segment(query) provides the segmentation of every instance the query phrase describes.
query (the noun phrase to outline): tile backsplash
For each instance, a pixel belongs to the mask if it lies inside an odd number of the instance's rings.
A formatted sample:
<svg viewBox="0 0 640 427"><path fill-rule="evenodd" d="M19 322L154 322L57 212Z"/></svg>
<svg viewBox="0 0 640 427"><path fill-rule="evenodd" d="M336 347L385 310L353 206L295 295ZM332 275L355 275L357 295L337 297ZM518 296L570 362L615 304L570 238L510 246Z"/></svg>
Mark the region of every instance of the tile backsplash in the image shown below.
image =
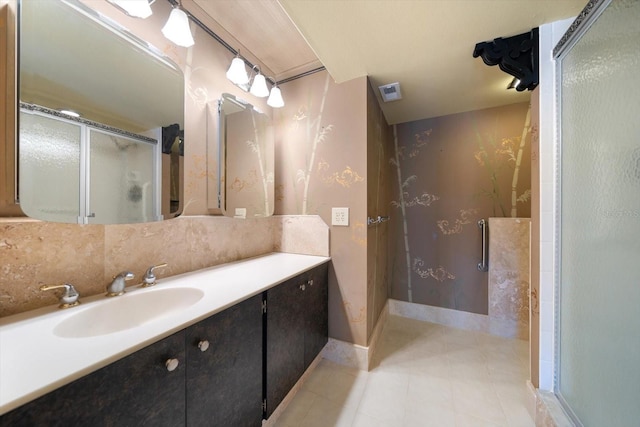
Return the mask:
<svg viewBox="0 0 640 427"><path fill-rule="evenodd" d="M268 218L237 220L224 217L202 216L186 216L162 222L126 225L81 225L44 222L29 220L0 220L0 317L18 313L57 303L56 293L39 291L41 284L72 283L83 297L101 293L114 275L122 271L132 271L137 278L127 284L136 284L149 266L165 262L169 265L156 273L159 278L166 277L276 251L329 256L329 228L318 216L276 216Z"/></svg>

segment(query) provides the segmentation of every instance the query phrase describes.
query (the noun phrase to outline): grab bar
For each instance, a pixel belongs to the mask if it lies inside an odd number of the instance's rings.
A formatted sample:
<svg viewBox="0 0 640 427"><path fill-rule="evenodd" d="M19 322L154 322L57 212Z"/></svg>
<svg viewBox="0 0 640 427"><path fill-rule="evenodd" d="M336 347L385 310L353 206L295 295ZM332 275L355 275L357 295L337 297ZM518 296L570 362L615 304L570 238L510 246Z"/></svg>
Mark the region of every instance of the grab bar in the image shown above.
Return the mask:
<svg viewBox="0 0 640 427"><path fill-rule="evenodd" d="M487 221L484 219L480 219L477 224L481 230L482 238L482 258L481 262L477 266L478 270L484 272L488 271L488 252L487 225Z"/></svg>

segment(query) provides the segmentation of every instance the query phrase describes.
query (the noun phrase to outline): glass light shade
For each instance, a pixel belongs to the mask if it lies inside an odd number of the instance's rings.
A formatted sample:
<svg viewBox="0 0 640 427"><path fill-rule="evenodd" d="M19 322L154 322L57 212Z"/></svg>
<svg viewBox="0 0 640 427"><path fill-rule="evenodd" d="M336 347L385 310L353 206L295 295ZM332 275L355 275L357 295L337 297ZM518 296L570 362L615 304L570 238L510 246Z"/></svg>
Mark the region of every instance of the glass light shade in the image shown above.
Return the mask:
<svg viewBox="0 0 640 427"><path fill-rule="evenodd" d="M254 78L253 83L251 86L250 91L251 94L257 97L261 97L261 98L269 96L269 91L266 84L266 80L263 74L258 73Z"/></svg>
<svg viewBox="0 0 640 427"><path fill-rule="evenodd" d="M270 95L267 101L267 104L272 107L276 108L280 108L284 106L284 103L280 89L276 86L274 86L271 90Z"/></svg>
<svg viewBox="0 0 640 427"><path fill-rule="evenodd" d="M233 60L225 76L236 85L246 85L249 81L249 77L246 70L244 61L239 57L236 56Z"/></svg>
<svg viewBox="0 0 640 427"><path fill-rule="evenodd" d="M68 116L75 117L80 117L80 114L72 110L68 110L64 109L59 111L61 112L60 113Z"/></svg>
<svg viewBox="0 0 640 427"><path fill-rule="evenodd" d="M112 3L118 7L126 12L126 14L130 16L144 19L152 15L152 11L148 0L108 0Z"/></svg>
<svg viewBox="0 0 640 427"><path fill-rule="evenodd" d="M165 37L177 45L185 47L189 47L194 44L194 40L192 36L187 15L184 11L177 8L174 8L171 12L169 19L162 29L162 32Z"/></svg>

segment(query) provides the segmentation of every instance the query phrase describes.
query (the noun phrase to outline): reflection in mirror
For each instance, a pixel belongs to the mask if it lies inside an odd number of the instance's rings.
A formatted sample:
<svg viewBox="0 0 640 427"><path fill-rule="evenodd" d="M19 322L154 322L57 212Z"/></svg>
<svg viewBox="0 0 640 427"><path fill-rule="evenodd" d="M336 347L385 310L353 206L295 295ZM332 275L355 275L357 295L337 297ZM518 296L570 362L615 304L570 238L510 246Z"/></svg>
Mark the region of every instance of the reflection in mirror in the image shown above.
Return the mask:
<svg viewBox="0 0 640 427"><path fill-rule="evenodd" d="M274 207L274 136L271 118L248 103L229 94L223 94L219 104L219 137L220 160L219 198L224 215L239 218L272 216Z"/></svg>
<svg viewBox="0 0 640 427"><path fill-rule="evenodd" d="M159 152L157 140L105 127L93 122L77 118L66 118L54 111L22 103L19 116L21 159L20 167L21 205L24 211L43 220L59 222L98 223L102 224L148 222L159 219L160 211L155 183L159 172Z"/></svg>
<svg viewBox="0 0 640 427"><path fill-rule="evenodd" d="M43 220L100 224L146 222L179 215L182 208L184 78L179 68L160 52L77 0L46 1L20 0L19 5L19 96L20 104L18 150L20 206L27 215ZM81 116L74 119L62 113L63 109L75 112Z"/></svg>

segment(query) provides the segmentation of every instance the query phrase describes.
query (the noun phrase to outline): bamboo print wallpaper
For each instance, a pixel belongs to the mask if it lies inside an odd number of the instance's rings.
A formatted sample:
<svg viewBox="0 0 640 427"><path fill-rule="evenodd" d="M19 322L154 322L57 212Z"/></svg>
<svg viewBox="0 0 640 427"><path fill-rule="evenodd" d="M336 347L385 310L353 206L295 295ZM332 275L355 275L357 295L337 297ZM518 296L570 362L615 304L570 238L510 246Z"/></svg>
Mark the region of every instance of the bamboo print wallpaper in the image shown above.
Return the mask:
<svg viewBox="0 0 640 427"><path fill-rule="evenodd" d="M482 314L487 314L488 306L487 273L478 271L477 267L481 254L481 235L476 223L480 218L497 217L530 217L530 165L530 109L528 103L523 103L400 124L393 127L393 149L389 161L395 183L392 187L392 201L391 266L390 298Z"/></svg>
<svg viewBox="0 0 640 427"><path fill-rule="evenodd" d="M282 215L319 215L330 226L332 207L349 207L349 227L331 226L331 245L332 267L329 275L330 337L366 346L368 336L367 329L367 227L366 223L367 187L367 79L363 77L337 85L327 72L323 71L282 85L283 94L287 101L285 107L274 111L276 135L275 194L275 213Z"/></svg>

